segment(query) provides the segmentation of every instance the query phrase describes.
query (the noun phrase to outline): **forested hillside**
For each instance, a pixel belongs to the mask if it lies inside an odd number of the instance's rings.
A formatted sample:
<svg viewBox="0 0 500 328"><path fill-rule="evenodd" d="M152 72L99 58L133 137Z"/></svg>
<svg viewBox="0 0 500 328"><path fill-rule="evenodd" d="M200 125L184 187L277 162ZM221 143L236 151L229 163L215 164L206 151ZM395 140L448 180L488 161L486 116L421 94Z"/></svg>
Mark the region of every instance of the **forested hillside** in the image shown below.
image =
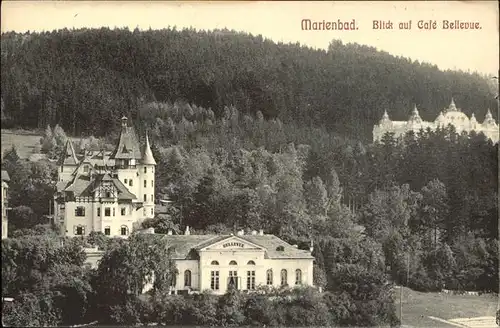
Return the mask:
<svg viewBox="0 0 500 328"><path fill-rule="evenodd" d="M44 128L48 125L60 124L70 135L92 134L99 135L109 132L123 114L135 116L140 105L153 101L160 102L182 100L212 110L217 118L223 116L223 107L233 105L243 113L256 114L259 110L265 118L278 118L283 122L299 122L301 126L324 126L328 131L351 138L370 141L373 124L379 119L386 108L393 119L405 120L414 102L418 105L423 119L433 120L440 109L447 106L452 95L465 113L475 112L480 122L487 108L496 108L495 94L490 81L477 74L450 71L442 72L434 66L396 57L366 46L333 42L327 51L313 49L296 44L277 44L261 37L224 30L212 32L174 29L147 31L102 28L18 34L12 32L2 34L1 53L2 127L15 126L26 128Z"/></svg>
<svg viewBox="0 0 500 328"><path fill-rule="evenodd" d="M386 108L393 119L405 120L414 102L418 104L423 119L433 120L438 110L448 105L452 95L468 115L474 110L480 122L487 108L497 108L491 81L475 74L440 71L435 67L392 56L364 46L333 43L327 52L294 45L276 44L258 37L221 31L207 33L190 30L137 31L101 29L25 34L2 34L2 128L15 126L46 131L36 148L52 160L28 161L20 159L15 148L5 150L1 169L9 172L9 238L2 241L2 292L22 301L7 305L6 320L13 325L70 325L94 321L114 325L159 323L223 326L381 326L398 324L391 287L396 283L427 292L448 289L498 292L498 147L481 134L459 135L452 127L406 135L400 144L387 134L380 142L371 143L371 129ZM182 233L188 224L192 234L263 230L307 250L313 241L314 284L325 288L321 295L308 289L278 291L273 300L230 292L219 299L205 295L184 299L164 294L170 284L167 276L149 301L129 289L150 274L145 269L168 263L167 247L154 247L139 234L126 241L116 241L94 231L82 240L75 238L63 247L49 242L59 228L44 225L54 193L57 171L55 161L70 136L88 135L75 145L76 151L114 148L122 115L130 117L143 143L147 130L157 164L155 172L156 200L170 199L166 212L144 221L141 228L154 227L157 233ZM104 247L107 255L97 270L84 270L80 242Z"/></svg>
<svg viewBox="0 0 500 328"><path fill-rule="evenodd" d="M385 137L381 143L365 146L361 143L335 137L323 129L300 126L275 120L266 120L258 111L255 117L240 112L234 107L225 108L223 116L217 119L211 110L179 102L173 104L154 102L139 108L139 134L144 138L144 128L149 131L157 166L155 173L157 199L170 198L168 213L144 222L144 227L154 227L158 233L166 233L169 228L180 234L188 224L195 233L230 233L240 229L263 230L307 249L312 238L315 242L315 255L318 260L317 279L331 290L336 286L333 280L322 281L321 275L334 280L340 263L356 263L373 271L372 265L389 274L392 280L422 290L438 290L444 286L451 289L498 290L498 145L494 145L482 135L459 135L452 129L424 132L416 139L409 134L403 144L396 144L392 138ZM55 169L52 164L21 162L12 150L4 155L3 167L11 175L10 196L12 230L32 226L36 219L46 213L46 205L52 197ZM42 147L64 147L64 134L57 126L52 133L48 127ZM77 149L97 149L101 146L94 137L75 145ZM410 279L406 282L406 256L412 257ZM374 253L366 258L368 250ZM359 232L364 228L364 238Z"/></svg>

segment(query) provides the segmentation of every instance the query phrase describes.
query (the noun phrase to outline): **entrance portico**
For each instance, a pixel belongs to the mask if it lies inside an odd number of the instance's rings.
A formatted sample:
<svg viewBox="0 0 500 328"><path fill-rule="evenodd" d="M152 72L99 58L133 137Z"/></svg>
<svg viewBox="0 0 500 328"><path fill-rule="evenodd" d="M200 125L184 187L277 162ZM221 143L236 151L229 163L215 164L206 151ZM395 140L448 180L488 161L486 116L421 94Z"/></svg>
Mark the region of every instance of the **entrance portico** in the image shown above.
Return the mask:
<svg viewBox="0 0 500 328"><path fill-rule="evenodd" d="M230 286L240 290L251 290L255 289L258 283L265 284L265 250L263 247L237 236L223 236L220 241L209 241L205 244L199 246L198 251L200 258L200 290L210 289L217 293L225 293Z"/></svg>

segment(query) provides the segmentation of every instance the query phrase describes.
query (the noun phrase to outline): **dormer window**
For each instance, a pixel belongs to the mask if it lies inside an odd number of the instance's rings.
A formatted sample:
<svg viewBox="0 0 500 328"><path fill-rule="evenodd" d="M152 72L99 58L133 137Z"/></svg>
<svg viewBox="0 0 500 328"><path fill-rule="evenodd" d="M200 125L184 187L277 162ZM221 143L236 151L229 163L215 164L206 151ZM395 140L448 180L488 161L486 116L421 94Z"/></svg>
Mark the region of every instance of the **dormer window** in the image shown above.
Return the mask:
<svg viewBox="0 0 500 328"><path fill-rule="evenodd" d="M278 246L276 249L276 251L284 251L284 246Z"/></svg>
<svg viewBox="0 0 500 328"><path fill-rule="evenodd" d="M84 167L84 171L85 173L89 172L89 168L86 164Z"/></svg>

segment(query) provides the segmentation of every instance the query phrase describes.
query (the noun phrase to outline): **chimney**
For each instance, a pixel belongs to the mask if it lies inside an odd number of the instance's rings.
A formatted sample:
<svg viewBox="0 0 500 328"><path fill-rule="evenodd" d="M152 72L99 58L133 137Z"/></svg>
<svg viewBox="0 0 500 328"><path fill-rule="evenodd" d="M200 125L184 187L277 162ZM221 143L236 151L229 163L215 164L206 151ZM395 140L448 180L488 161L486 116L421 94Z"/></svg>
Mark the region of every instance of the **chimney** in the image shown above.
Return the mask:
<svg viewBox="0 0 500 328"><path fill-rule="evenodd" d="M148 234L155 234L155 230L152 226L151 228L148 228L147 231Z"/></svg>
<svg viewBox="0 0 500 328"><path fill-rule="evenodd" d="M259 231L259 235L262 236L264 235L264 233L263 229L260 229Z"/></svg>
<svg viewBox="0 0 500 328"><path fill-rule="evenodd" d="M239 236L244 235L244 230L239 230L237 233L237 235L241 235Z"/></svg>
<svg viewBox="0 0 500 328"><path fill-rule="evenodd" d="M172 231L173 230L169 229L168 228L167 235L172 235Z"/></svg>
<svg viewBox="0 0 500 328"><path fill-rule="evenodd" d="M250 233L253 235L257 235L257 231L254 230Z"/></svg>
<svg viewBox="0 0 500 328"><path fill-rule="evenodd" d="M294 248L298 248L298 245L294 244L293 246Z"/></svg>
<svg viewBox="0 0 500 328"><path fill-rule="evenodd" d="M311 238L310 247L310 252L312 253L314 249L313 245L313 241Z"/></svg>
<svg viewBox="0 0 500 328"><path fill-rule="evenodd" d="M186 226L185 233L185 235L190 235L190 233L189 226Z"/></svg>

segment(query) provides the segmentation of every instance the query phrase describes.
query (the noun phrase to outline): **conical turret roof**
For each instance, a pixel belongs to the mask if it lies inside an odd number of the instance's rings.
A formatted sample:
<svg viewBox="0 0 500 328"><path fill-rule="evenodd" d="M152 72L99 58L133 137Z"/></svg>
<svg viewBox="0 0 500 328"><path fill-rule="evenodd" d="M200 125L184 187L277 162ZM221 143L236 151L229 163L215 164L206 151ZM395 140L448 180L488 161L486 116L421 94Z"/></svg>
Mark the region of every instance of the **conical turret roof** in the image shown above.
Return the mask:
<svg viewBox="0 0 500 328"><path fill-rule="evenodd" d="M410 117L409 121L421 121L421 119L419 115L419 112L417 108L416 104L415 104Z"/></svg>
<svg viewBox="0 0 500 328"><path fill-rule="evenodd" d="M389 118L387 111L388 110L384 110L384 113L382 117L383 120L388 120Z"/></svg>
<svg viewBox="0 0 500 328"><path fill-rule="evenodd" d="M451 111L457 111L457 108L454 101L453 97L452 96L451 100L448 110Z"/></svg>
<svg viewBox="0 0 500 328"><path fill-rule="evenodd" d="M149 141L148 135L146 133L146 143L142 160L142 164L151 165L155 165L157 164L152 153Z"/></svg>
<svg viewBox="0 0 500 328"><path fill-rule="evenodd" d="M419 116L419 113L416 105L415 103L412 113L412 115L417 116Z"/></svg>

